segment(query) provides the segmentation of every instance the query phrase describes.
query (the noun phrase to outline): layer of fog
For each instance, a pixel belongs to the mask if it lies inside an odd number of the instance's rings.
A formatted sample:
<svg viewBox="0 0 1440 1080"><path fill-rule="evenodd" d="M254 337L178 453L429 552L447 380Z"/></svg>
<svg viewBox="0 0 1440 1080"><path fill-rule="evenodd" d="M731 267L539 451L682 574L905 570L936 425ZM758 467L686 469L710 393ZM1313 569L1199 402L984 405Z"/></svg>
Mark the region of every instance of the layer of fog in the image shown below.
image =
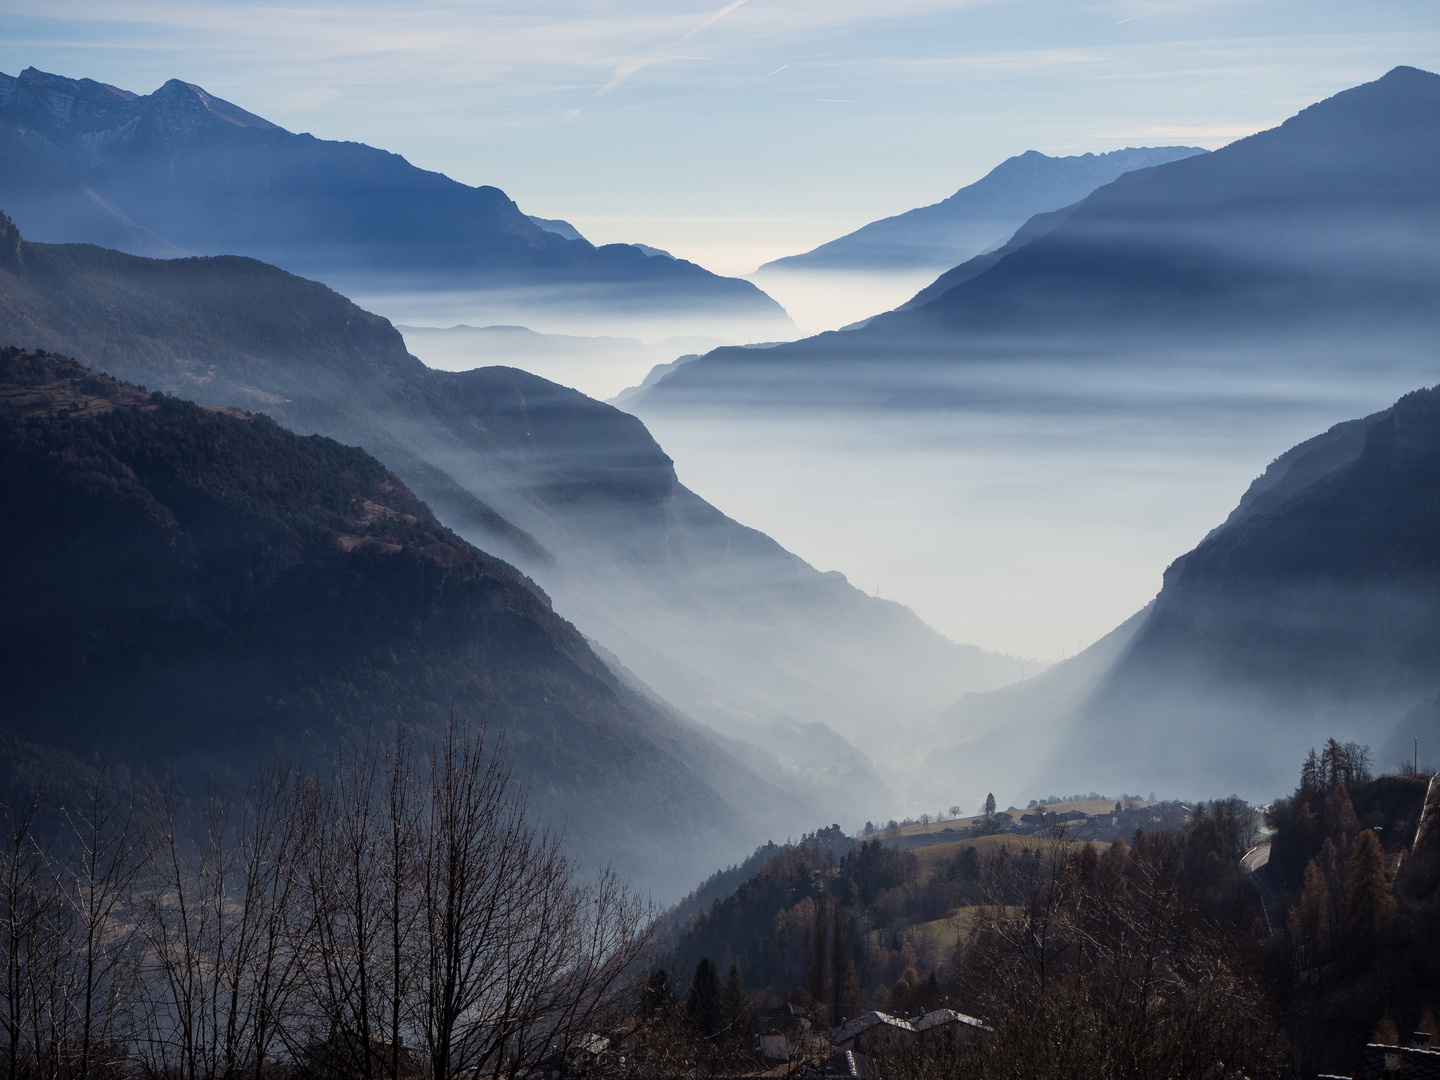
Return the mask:
<svg viewBox="0 0 1440 1080"><path fill-rule="evenodd" d="M819 566L841 568L858 586L905 603L950 638L1005 652L1057 661L1110 630L1156 595L1164 567L1224 520L1248 485L1276 455L1333 424L1386 407L1404 392L1440 380L1433 347L1422 342L1381 356L1369 342L1336 349L1322 365L1314 342L1281 356L1266 354L1177 357L1139 353L1117 360L1012 360L944 367L934 363L884 367L884 394L871 384L875 371L858 376L851 395L832 377L833 406L715 408L641 399L630 404L675 461L682 480L731 515L760 529Z"/></svg>
<svg viewBox="0 0 1440 1080"><path fill-rule="evenodd" d="M929 284L946 268L928 269L888 273L858 273L835 271L767 270L746 275L750 280L781 304L803 334L809 335L840 328L899 306ZM962 262L970 253L954 261Z"/></svg>
<svg viewBox="0 0 1440 1080"><path fill-rule="evenodd" d="M518 368L602 400L612 397L626 387L638 385L655 366L670 363L682 356L703 353L728 342L704 336L673 337L647 343L632 337L591 337L540 333L521 326L485 326L419 327L399 324L408 350L430 367L450 371L463 371L483 366L505 366Z"/></svg>
<svg viewBox="0 0 1440 1080"><path fill-rule="evenodd" d="M363 282L355 282L340 290L362 308L384 316L397 325L433 327L510 325L525 327L541 333L587 337L622 337L653 343L671 337L704 337L731 344L791 339L799 335L794 323L782 313L748 312L743 305L656 295L655 287L644 282L617 285L578 285L555 288L538 287L442 290L418 285L413 291L366 288Z"/></svg>

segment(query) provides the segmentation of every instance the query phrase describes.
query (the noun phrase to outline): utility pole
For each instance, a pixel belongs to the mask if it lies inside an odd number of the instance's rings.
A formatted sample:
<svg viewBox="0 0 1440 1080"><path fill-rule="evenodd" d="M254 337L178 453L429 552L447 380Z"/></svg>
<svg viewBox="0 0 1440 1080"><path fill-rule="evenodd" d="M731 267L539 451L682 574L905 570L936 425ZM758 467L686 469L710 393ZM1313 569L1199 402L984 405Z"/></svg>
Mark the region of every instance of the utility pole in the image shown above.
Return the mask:
<svg viewBox="0 0 1440 1080"><path fill-rule="evenodd" d="M1418 736L1414 738L1414 772L1418 774Z"/></svg>

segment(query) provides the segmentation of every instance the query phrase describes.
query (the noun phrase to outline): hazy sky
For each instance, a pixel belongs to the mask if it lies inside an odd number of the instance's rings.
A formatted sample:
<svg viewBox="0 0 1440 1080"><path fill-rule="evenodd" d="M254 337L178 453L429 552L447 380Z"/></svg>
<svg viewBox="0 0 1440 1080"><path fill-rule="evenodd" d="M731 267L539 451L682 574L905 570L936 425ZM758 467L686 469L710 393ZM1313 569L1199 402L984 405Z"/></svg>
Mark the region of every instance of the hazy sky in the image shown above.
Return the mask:
<svg viewBox="0 0 1440 1080"><path fill-rule="evenodd" d="M1440 68L1440 4L1427 0L890 0L470 0L463 2L327 0L285 4L225 0L6 0L0 69L13 75L27 65L146 92L177 76L297 131L376 144L466 182L498 184L531 213L569 218L597 241L637 240L667 248L723 272L746 272L765 259L804 250L866 221L942 198L1010 155L1031 148L1059 154L1174 141L1213 147L1283 119L1299 107L1403 63Z"/></svg>

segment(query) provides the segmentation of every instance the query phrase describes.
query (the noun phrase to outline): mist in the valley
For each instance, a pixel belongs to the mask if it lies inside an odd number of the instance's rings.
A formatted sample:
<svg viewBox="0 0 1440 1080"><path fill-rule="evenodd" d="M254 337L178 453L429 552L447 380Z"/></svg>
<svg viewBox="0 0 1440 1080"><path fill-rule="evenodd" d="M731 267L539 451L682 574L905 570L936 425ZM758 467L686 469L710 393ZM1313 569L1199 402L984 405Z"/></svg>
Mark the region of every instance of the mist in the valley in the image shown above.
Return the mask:
<svg viewBox="0 0 1440 1080"><path fill-rule="evenodd" d="M624 388L639 385L656 366L673 363L678 357L702 353L730 342L698 335L665 338L647 343L632 337L581 336L570 334L546 334L515 325L428 327L399 325L409 351L434 369L460 372L483 366L513 366L601 400L613 397Z"/></svg>
<svg viewBox="0 0 1440 1080"><path fill-rule="evenodd" d="M923 762L893 759L892 781L920 808L973 803L989 789L1006 801L1075 790L1161 790L1197 797L1217 784L1257 799L1284 788L1296 756L1331 732L1388 747L1394 727L1420 690L1344 703L1321 695L1295 708L1239 681L1220 685L1213 674L1168 677L1166 698L1143 701L1129 688L1103 712L1111 728L1091 731L1085 707L1120 663L1141 620L1106 638L1157 596L1165 568L1226 520L1247 488L1276 456L1335 424L1384 408L1407 391L1440 382L1440 364L1426 335L1382 341L1330 338L1192 352L1137 344L1099 356L1020 356L959 364L884 364L885 395L873 394L874 369L829 372L826 404L804 406L791 394L737 411L673 397L631 403L675 461L680 477L728 513L760 528L823 568L840 567L861 588L903 602L953 640L1032 659L1023 684L956 702L923 740ZM1158 735L1172 726L1194 733L1193 746Z"/></svg>
<svg viewBox="0 0 1440 1080"><path fill-rule="evenodd" d="M802 334L808 335L841 328L899 306L935 279L937 271L927 269L886 272L872 271L763 269L747 277L783 306ZM964 257L979 253L966 251Z"/></svg>
<svg viewBox="0 0 1440 1080"><path fill-rule="evenodd" d="M383 315L398 325L436 328L506 326L521 326L539 333L565 336L632 339L652 344L671 338L702 338L729 344L793 339L799 332L782 310L718 304L682 295L667 298L655 286L599 283L566 285L562 288L541 286L442 288L418 279L414 289L397 288L393 275L381 283L362 277L351 283L333 273L324 279L366 309ZM643 361L629 367L609 394L641 381L647 369ZM600 344L596 356L603 356L608 347Z"/></svg>
<svg viewBox="0 0 1440 1080"><path fill-rule="evenodd" d="M225 342L193 341L189 308L165 325L168 353L137 337L105 357L113 373L210 404L264 409L295 431L321 433L376 454L459 535L527 573L634 693L653 695L683 731L704 725L713 756L693 766L738 805L754 775L796 800L764 823L779 835L834 819L848 829L883 815L1095 789L1266 797L1284 788L1302 751L1329 734L1394 750L1399 724L1440 690L1422 653L1369 664L1377 679L1347 699L1344 683L1321 680L1297 698L1286 649L1235 656L1218 647L1236 626L1267 626L1286 648L1318 634L1320 658L1344 653L1344 626L1403 625L1407 615L1388 598L1330 597L1317 606L1275 590L1273 625L1235 613L1186 638L1174 616L1216 592L1170 568L1230 517L1253 480L1291 447L1440 380L1434 329L1440 250L1426 192L1392 184L1387 146L1417 146L1403 129L1332 167L1331 130L1313 117L1227 148L1127 174L1076 204L1034 215L1011 240L986 232L925 303L905 304L933 281L931 270L879 273L769 266L736 281L634 245L592 245L542 230L527 241L551 261L476 261L433 206L422 215L427 240L393 263L362 234L336 231L349 247L291 249L282 229L248 251L314 276L400 328L351 309L337 324L363 327L337 366L322 347L278 333L250 303ZM177 228L217 222L203 185ZM517 236L532 228L507 201Z"/></svg>
<svg viewBox="0 0 1440 1080"><path fill-rule="evenodd" d="M1417 339L1414 349L1379 357L1363 343L1311 343L1300 366L1264 350L1195 356L1186 364L1140 350L1114 359L1033 358L951 366L886 364L884 401L864 408L876 372L856 372L847 402L842 379L829 379L830 405L777 404L736 410L683 401L641 399L630 404L672 456L682 480L734 517L752 524L824 568L840 568L861 588L905 603L951 638L1051 663L1112 629L1156 594L1163 568L1225 519L1245 489L1276 455L1333 424L1382 408L1408 390L1440 380L1433 352ZM1316 349L1329 347L1333 363L1317 363Z"/></svg>

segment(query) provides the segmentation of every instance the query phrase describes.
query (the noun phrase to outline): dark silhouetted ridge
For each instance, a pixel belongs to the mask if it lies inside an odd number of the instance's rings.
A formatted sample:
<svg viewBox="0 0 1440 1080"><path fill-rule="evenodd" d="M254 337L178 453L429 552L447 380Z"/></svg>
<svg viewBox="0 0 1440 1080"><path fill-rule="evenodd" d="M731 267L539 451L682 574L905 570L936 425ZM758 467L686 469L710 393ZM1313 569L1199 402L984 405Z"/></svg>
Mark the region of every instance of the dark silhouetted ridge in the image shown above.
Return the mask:
<svg viewBox="0 0 1440 1080"><path fill-rule="evenodd" d="M396 723L435 728L450 714L500 731L544 814L565 828L580 859L590 863L609 860L642 883L676 896L715 863L752 849L772 815L795 817L799 807L708 739L621 684L530 580L447 530L395 475L366 453L323 437L293 435L262 415L203 407L95 374L70 359L12 349L0 351L0 557L0 681L6 688L5 737L95 760L194 776L201 770L239 777L272 754L326 754L342 738L367 738ZM730 787L728 798L716 791L712 775Z"/></svg>

